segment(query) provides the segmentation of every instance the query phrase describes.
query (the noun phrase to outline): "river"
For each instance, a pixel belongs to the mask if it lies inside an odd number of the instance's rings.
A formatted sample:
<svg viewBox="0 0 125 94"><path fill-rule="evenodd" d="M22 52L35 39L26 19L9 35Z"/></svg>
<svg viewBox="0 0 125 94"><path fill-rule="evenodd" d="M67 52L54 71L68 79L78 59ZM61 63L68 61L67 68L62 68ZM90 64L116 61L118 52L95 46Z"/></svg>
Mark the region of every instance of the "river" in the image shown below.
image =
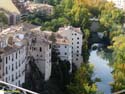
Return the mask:
<svg viewBox="0 0 125 94"><path fill-rule="evenodd" d="M92 80L95 80L96 78L100 78L101 81L100 82L96 82L97 88L98 86L98 91L101 92L103 92L105 94L111 94L111 89L112 87L108 84L111 82L113 82L113 78L111 73L112 71L112 69L109 65L109 61L104 59L100 56L97 54L97 50L93 51L90 51L89 62L94 65L94 72L92 78Z"/></svg>

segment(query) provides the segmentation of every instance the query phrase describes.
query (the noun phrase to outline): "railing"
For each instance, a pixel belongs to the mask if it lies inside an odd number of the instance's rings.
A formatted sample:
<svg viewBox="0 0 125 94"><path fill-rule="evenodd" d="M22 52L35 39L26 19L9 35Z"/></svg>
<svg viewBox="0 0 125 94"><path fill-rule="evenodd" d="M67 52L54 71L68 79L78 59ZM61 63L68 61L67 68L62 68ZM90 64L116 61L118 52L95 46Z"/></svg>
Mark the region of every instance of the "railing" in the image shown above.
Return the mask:
<svg viewBox="0 0 125 94"><path fill-rule="evenodd" d="M112 94L118 94L125 93L125 90L123 90L119 91Z"/></svg>
<svg viewBox="0 0 125 94"><path fill-rule="evenodd" d="M21 87L19 87L15 85L10 84L3 81L0 81L0 84L4 84L4 85L12 87L17 89L18 90L22 91L24 94L28 94L26 93L31 94L39 94L39 93L31 91L27 89L25 89ZM4 90L3 89L3 91L4 91ZM12 91L13 91L13 90L12 89Z"/></svg>

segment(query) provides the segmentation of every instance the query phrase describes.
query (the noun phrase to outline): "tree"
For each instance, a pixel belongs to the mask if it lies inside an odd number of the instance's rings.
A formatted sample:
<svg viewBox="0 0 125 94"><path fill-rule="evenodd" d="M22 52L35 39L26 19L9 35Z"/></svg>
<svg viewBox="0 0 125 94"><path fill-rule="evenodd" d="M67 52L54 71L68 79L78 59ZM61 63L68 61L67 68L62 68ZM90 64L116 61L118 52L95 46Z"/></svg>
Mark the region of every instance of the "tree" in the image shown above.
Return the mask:
<svg viewBox="0 0 125 94"><path fill-rule="evenodd" d="M80 68L80 69L77 70L74 77L73 76L73 80L68 86L69 94L96 94L97 87L96 86L92 81L91 83L91 78L93 67L87 64L83 64Z"/></svg>
<svg viewBox="0 0 125 94"><path fill-rule="evenodd" d="M105 4L104 9L101 10L100 21L100 22L106 29L111 30L112 29L112 25L116 23L117 24L123 24L121 23L123 19L121 18L124 18L124 12L123 11L116 8L115 7L113 3L108 3L110 2L106 3Z"/></svg>
<svg viewBox="0 0 125 94"><path fill-rule="evenodd" d="M113 66L114 70L113 73L114 81L111 85L113 86L113 91L117 91L121 90L125 88L125 79L124 81L125 77L125 41L124 43L125 39L125 35L121 34L122 35L116 36L112 39L113 43L113 45L109 47L109 48L113 50Z"/></svg>
<svg viewBox="0 0 125 94"><path fill-rule="evenodd" d="M0 22L2 25L6 25L8 22L8 18L6 17L4 13L0 13Z"/></svg>

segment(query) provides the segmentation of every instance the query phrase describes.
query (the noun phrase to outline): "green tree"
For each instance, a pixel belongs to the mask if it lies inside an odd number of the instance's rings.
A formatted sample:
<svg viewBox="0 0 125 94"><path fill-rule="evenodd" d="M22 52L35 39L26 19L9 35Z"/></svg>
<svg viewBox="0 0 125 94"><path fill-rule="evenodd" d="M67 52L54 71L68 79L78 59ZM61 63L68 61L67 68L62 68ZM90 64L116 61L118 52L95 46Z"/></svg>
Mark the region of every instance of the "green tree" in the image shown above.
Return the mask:
<svg viewBox="0 0 125 94"><path fill-rule="evenodd" d="M112 42L113 40L113 45L109 47L109 48L113 50L113 66L114 70L113 73L114 81L111 85L113 86L113 91L118 91L124 89L125 89L125 79L124 81L125 77L125 41L124 43L125 39L125 35L121 34L121 35L113 37Z"/></svg>
<svg viewBox="0 0 125 94"><path fill-rule="evenodd" d="M4 25L7 25L8 21L8 18L6 17L4 13L0 13L0 23Z"/></svg>
<svg viewBox="0 0 125 94"><path fill-rule="evenodd" d="M71 85L68 85L69 94L96 94L97 88L95 84L91 81L91 77L93 68L93 66L87 64L83 64L80 68L80 69L77 70L74 77L73 76L73 81L69 84Z"/></svg>

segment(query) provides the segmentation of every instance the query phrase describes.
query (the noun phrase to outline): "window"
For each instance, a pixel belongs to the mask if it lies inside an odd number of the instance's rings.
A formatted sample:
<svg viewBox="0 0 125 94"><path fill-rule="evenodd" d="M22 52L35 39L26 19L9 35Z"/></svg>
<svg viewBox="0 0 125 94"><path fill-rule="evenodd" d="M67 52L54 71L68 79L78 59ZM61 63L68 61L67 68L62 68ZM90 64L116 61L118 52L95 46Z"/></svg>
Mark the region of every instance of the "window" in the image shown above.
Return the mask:
<svg viewBox="0 0 125 94"><path fill-rule="evenodd" d="M79 46L76 47L79 48Z"/></svg>
<svg viewBox="0 0 125 94"><path fill-rule="evenodd" d="M77 35L76 32L75 35Z"/></svg>
<svg viewBox="0 0 125 94"><path fill-rule="evenodd" d="M78 57L80 55L77 54L76 56Z"/></svg>
<svg viewBox="0 0 125 94"><path fill-rule="evenodd" d="M8 58L6 56L6 65L8 62Z"/></svg>
<svg viewBox="0 0 125 94"><path fill-rule="evenodd" d="M10 57L9 55L9 59L10 61Z"/></svg>
<svg viewBox="0 0 125 94"><path fill-rule="evenodd" d="M20 59L19 61L19 68L20 66Z"/></svg>
<svg viewBox="0 0 125 94"><path fill-rule="evenodd" d="M79 42L76 43L79 44Z"/></svg>
<svg viewBox="0 0 125 94"><path fill-rule="evenodd" d="M67 53L64 54L67 55Z"/></svg>
<svg viewBox="0 0 125 94"><path fill-rule="evenodd" d="M79 40L79 36L77 39Z"/></svg>
<svg viewBox="0 0 125 94"><path fill-rule="evenodd" d="M40 46L40 52L42 52L42 48Z"/></svg>
<svg viewBox="0 0 125 94"><path fill-rule="evenodd" d="M2 62L2 59L0 55L0 62Z"/></svg>
<svg viewBox="0 0 125 94"><path fill-rule="evenodd" d="M8 74L8 70L6 66L6 74Z"/></svg>
<svg viewBox="0 0 125 94"><path fill-rule="evenodd" d="M76 61L78 61L78 58L76 58Z"/></svg>
<svg viewBox="0 0 125 94"><path fill-rule="evenodd" d="M35 46L34 48L34 52L36 50Z"/></svg>
<svg viewBox="0 0 125 94"><path fill-rule="evenodd" d="M10 64L9 66L9 71L10 69Z"/></svg>
<svg viewBox="0 0 125 94"><path fill-rule="evenodd" d="M14 70L13 63L12 65L12 72Z"/></svg>
<svg viewBox="0 0 125 94"><path fill-rule="evenodd" d="M18 68L17 63L16 61L16 70Z"/></svg>
<svg viewBox="0 0 125 94"><path fill-rule="evenodd" d="M17 58L17 52L16 54L16 60Z"/></svg>
<svg viewBox="0 0 125 94"><path fill-rule="evenodd" d="M18 82L19 87L21 84L20 83L20 79Z"/></svg>
<svg viewBox="0 0 125 94"><path fill-rule="evenodd" d="M77 52L78 53L79 53L78 49Z"/></svg>
<svg viewBox="0 0 125 94"><path fill-rule="evenodd" d="M49 46L49 49L51 49L51 43Z"/></svg>
<svg viewBox="0 0 125 94"><path fill-rule="evenodd" d="M14 75L12 75L12 81L14 81Z"/></svg>
<svg viewBox="0 0 125 94"><path fill-rule="evenodd" d="M19 49L19 53L20 55L20 51Z"/></svg>
<svg viewBox="0 0 125 94"><path fill-rule="evenodd" d="M16 74L16 79L18 79L17 72Z"/></svg>
<svg viewBox="0 0 125 94"><path fill-rule="evenodd" d="M58 52L58 55L60 55L60 52Z"/></svg>
<svg viewBox="0 0 125 94"><path fill-rule="evenodd" d="M67 48L67 46L64 47Z"/></svg>

